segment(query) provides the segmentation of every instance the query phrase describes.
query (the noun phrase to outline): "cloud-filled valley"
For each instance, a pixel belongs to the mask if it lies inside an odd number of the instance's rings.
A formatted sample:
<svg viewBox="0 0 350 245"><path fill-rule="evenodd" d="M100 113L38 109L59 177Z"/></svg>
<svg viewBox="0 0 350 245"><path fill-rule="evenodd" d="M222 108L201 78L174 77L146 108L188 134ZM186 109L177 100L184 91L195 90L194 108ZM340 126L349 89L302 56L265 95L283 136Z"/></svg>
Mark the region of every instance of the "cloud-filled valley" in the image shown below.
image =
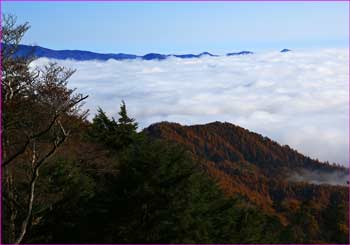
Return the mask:
<svg viewBox="0 0 350 245"><path fill-rule="evenodd" d="M60 64L77 70L70 80L69 86L76 88L80 92L90 96L84 107L91 109L91 118L99 105L110 115L116 117L121 100L125 100L130 115L136 118L141 128L158 121L172 121L184 124L200 124L215 121L226 121L259 133L283 144L288 144L302 153L321 160L340 163L344 165L348 163L348 119L349 115L348 68L348 55L346 49L326 49L328 50L296 51L286 53L270 52L241 56L204 57L191 59L170 58L160 61L131 60L85 61L63 60L55 61ZM42 58L34 61L32 65L41 65L53 60Z"/></svg>

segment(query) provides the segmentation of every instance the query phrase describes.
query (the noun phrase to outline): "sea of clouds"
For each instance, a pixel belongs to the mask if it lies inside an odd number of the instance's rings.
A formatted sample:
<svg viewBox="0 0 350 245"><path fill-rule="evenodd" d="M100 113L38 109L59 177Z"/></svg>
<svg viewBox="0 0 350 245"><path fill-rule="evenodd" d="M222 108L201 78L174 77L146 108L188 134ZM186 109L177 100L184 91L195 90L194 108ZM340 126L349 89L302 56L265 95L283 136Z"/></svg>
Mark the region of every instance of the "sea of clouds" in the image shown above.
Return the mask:
<svg viewBox="0 0 350 245"><path fill-rule="evenodd" d="M61 65L78 70L70 79L70 86L76 88L79 92L90 95L85 107L90 109L92 118L99 105L111 116L117 117L121 100L125 100L130 115L136 118L142 128L159 121L172 121L184 124L200 124L216 121L227 121L264 135L282 144L286 144L311 157L347 165L348 161L348 122L349 118L348 59L347 49L329 49L325 50L292 51L287 53L269 52L243 56L206 57L191 59L170 58L160 61L129 60L123 61L110 60L106 61L79 61L67 60L55 61ZM33 66L45 64L53 60L43 58L33 61Z"/></svg>

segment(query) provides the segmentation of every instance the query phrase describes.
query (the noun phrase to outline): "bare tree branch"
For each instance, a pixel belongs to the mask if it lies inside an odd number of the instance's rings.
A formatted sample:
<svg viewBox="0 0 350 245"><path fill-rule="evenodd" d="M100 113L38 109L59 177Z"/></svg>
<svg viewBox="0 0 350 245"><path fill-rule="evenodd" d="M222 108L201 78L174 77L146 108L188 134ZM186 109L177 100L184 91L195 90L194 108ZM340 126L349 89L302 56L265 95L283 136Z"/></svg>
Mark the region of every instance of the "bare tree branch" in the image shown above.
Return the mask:
<svg viewBox="0 0 350 245"><path fill-rule="evenodd" d="M52 148L45 156L35 163L35 165L32 178L30 184L29 197L28 204L26 210L26 216L23 222L22 223L21 230L19 235L15 242L15 244L20 244L22 241L27 231L27 228L31 218L33 209L33 205L35 194L35 188L37 180L39 176L39 170L43 163L51 157L56 151L62 143L66 140L67 136L64 135L58 142L55 142ZM35 159L35 157L33 154L33 159Z"/></svg>
<svg viewBox="0 0 350 245"><path fill-rule="evenodd" d="M8 160L3 161L2 166L3 167L7 165L17 158L19 156L25 152L27 148L31 141L49 132L54 125L57 119L59 118L60 114L56 114L51 121L47 128L40 132L28 138L23 146L14 154L7 159ZM86 99L89 96L84 96L70 105L70 107L72 107L76 105ZM62 124L60 122L60 126L63 130ZM64 134L66 133L64 132L63 132ZM64 109L63 112L65 111Z"/></svg>
<svg viewBox="0 0 350 245"><path fill-rule="evenodd" d="M30 53L19 56L17 54L20 42L25 33L29 28L28 23L16 25L16 17L8 15L3 17L2 28L2 39L1 60L3 70L1 80L3 104L2 125L3 138L2 145L3 161L0 167L4 169L5 183L6 201L9 207L7 226L8 234L6 243L21 243L32 222L34 200L36 196L35 193L40 167L50 159L70 134L70 126L65 124L66 120L74 119L85 116L80 113L81 103L88 97L75 92L75 89L67 88L68 80L75 71L52 63L41 68L32 69L29 65L35 57ZM28 180L21 180L29 187L26 191L21 188L20 193L16 194L16 187L13 177L19 173L22 179L28 173ZM24 195L28 196L28 200L24 200L19 204L14 202ZM17 229L19 217L16 213L20 213L25 217ZM25 165L17 167L19 162L25 162ZM20 209L20 204L25 207ZM33 148L30 147L33 142Z"/></svg>

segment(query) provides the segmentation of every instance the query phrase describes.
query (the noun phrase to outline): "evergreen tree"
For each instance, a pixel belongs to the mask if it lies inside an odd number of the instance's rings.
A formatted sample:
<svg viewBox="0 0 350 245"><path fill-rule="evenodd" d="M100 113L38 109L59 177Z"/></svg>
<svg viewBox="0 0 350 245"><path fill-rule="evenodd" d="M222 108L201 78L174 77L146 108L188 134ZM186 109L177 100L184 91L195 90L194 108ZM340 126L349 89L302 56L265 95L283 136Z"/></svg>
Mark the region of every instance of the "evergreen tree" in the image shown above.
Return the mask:
<svg viewBox="0 0 350 245"><path fill-rule="evenodd" d="M93 119L89 133L90 138L97 142L105 144L107 147L114 148L118 146L117 144L118 140L117 136L118 126L114 119L109 119L105 113L101 108L98 108L98 112Z"/></svg>
<svg viewBox="0 0 350 245"><path fill-rule="evenodd" d="M128 128L132 131L136 131L138 124L139 123L135 122L135 119L131 118L128 117L126 107L125 102L123 99L120 108L120 110L118 114L120 115L120 118L118 119L119 125L123 125L128 126Z"/></svg>
<svg viewBox="0 0 350 245"><path fill-rule="evenodd" d="M120 116L118 120L118 134L121 145L120 148L127 146L132 143L136 135L136 132L138 124L135 121L135 119L129 117L127 114L126 106L124 101L123 100L120 107L119 116Z"/></svg>
<svg viewBox="0 0 350 245"><path fill-rule="evenodd" d="M96 142L102 143L110 149L116 152L123 150L133 142L136 136L137 124L133 118L129 118L127 114L126 106L123 100L120 109L119 113L120 118L116 122L114 118L110 119L103 110L99 107L97 115L93 119L90 130L89 135L92 140Z"/></svg>

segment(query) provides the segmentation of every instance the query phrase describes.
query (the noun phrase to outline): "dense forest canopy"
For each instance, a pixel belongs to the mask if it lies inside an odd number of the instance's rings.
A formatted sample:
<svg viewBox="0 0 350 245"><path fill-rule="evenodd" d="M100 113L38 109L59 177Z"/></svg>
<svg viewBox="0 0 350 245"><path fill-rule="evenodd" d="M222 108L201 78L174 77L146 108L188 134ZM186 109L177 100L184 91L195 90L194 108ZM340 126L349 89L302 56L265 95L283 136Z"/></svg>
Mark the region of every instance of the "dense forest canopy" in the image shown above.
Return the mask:
<svg viewBox="0 0 350 245"><path fill-rule="evenodd" d="M48 66L31 69L29 65L34 58L29 54L24 57L14 56L23 36L30 26L26 23L17 25L15 16L5 16L3 22L2 51L2 109L2 243L349 243L348 196L348 187L323 185L289 181L286 177L287 173L304 169L324 172L337 171L344 172L348 169L319 162L303 156L287 146L282 146L264 137L227 123L213 123L200 126L184 127L178 124L166 123L154 124L139 133L136 120L128 116L126 102L116 105L117 119L111 118L100 108L92 121L86 120L87 112L81 109L82 103L89 97L67 87L67 83L74 72L51 62Z"/></svg>

